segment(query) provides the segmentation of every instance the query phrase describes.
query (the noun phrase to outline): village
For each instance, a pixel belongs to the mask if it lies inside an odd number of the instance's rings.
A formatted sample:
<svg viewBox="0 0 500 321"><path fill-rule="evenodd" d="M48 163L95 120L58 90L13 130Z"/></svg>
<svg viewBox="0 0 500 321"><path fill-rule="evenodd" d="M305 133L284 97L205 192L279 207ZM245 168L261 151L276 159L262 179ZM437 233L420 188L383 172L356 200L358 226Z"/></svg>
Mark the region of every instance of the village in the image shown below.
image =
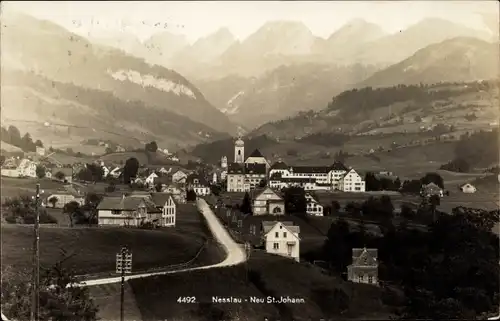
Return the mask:
<svg viewBox="0 0 500 321"><path fill-rule="evenodd" d="M204 198L221 221L236 240L268 253L288 257L299 262L304 254L323 241L332 223L342 216L355 226L362 224L380 233L378 218L358 216L362 208L356 209L370 200L388 198L392 205L395 219L405 215L413 219L407 212L416 212L424 199L444 198L449 193L433 182L419 186L416 195L403 195L396 190L380 191L367 191L365 178L354 169L337 160L330 166L298 166L288 165L279 159L271 164L257 148L245 158L245 143L240 136L234 144L234 162L228 162L228 156L222 154L220 163L214 166L198 163L196 167L189 169L180 165L140 165L135 175L124 185L124 165L97 159L93 164L78 164L66 165L52 161L43 148L38 147L36 153L31 153L22 159L12 157L5 160L1 170L3 180L10 179L19 180L41 178L61 182L61 188L45 192L41 199L42 206L53 211L62 211L69 215L71 224L78 220L73 217L88 201L90 195L100 195L91 221L98 226L118 226L160 228L175 228L180 205L194 202L198 198ZM377 284L377 248L352 248L353 262L348 268L348 281ZM468 183L460 186L460 193L471 194L477 191L475 187ZM379 172L374 174L378 177L387 178L396 177L392 172ZM416 219L415 226L422 228L423 224Z"/></svg>

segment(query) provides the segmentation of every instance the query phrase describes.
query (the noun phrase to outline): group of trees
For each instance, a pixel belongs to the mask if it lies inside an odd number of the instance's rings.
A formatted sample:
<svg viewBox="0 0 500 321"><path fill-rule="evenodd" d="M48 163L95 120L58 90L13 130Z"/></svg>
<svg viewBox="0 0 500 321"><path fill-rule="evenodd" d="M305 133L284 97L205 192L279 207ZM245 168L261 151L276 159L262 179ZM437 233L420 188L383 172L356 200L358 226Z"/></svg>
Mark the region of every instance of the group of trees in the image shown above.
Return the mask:
<svg viewBox="0 0 500 321"><path fill-rule="evenodd" d="M63 253L64 257L50 268L45 270L42 268L39 283L39 312L40 320L75 321L94 321L98 320L97 314L99 309L92 299L87 287L81 287L72 285L78 282L74 271L67 268L65 263L70 257ZM31 295L33 289L33 285L30 272L13 268L9 266L2 269L2 285L1 289L2 313L11 320L30 320L31 304L32 306Z"/></svg>
<svg viewBox="0 0 500 321"><path fill-rule="evenodd" d="M455 152L456 159L462 160L468 163L472 167L477 167L488 166L491 164L498 164L499 160L499 133L497 128L491 131L479 131L475 133L467 133L462 135L456 145Z"/></svg>
<svg viewBox="0 0 500 321"><path fill-rule="evenodd" d="M20 148L26 152L35 152L37 147L43 147L43 143L39 140L34 141L29 133L25 133L25 135L21 136L20 130L16 127L11 125L7 129L1 126L1 140L7 143Z"/></svg>
<svg viewBox="0 0 500 321"><path fill-rule="evenodd" d="M3 209L2 213L7 223L22 224L34 224L36 216L36 206L37 208L36 200L34 197L27 195L22 195L20 196L6 199L2 205ZM53 224L57 223L57 219L52 216L47 212L45 208L41 207L41 203L39 203L38 209L39 213L40 223L45 224Z"/></svg>
<svg viewBox="0 0 500 321"><path fill-rule="evenodd" d="M471 167L467 161L463 159L459 158L455 158L455 159L447 163L440 166L440 169L450 171L456 172L465 173L469 172L471 169Z"/></svg>
<svg viewBox="0 0 500 321"><path fill-rule="evenodd" d="M145 145L145 150L146 152L150 152L154 153L158 150L158 146L156 142L155 141L151 141L153 142L147 143Z"/></svg>
<svg viewBox="0 0 500 321"><path fill-rule="evenodd" d="M192 202L196 201L197 197L196 192L194 190L190 189L189 188L186 192L186 201L191 202Z"/></svg>
<svg viewBox="0 0 500 321"><path fill-rule="evenodd" d="M75 201L70 202L64 205L62 210L64 214L68 215L70 222L70 226L86 224L87 225L94 225L98 223L97 215L98 213L97 207L101 201L102 197L94 193L88 193L85 198L84 204L82 205Z"/></svg>
<svg viewBox="0 0 500 321"><path fill-rule="evenodd" d="M485 313L496 311L498 306L499 282L499 238L490 231L493 225L499 221L499 211L490 212L465 208L456 208L451 215L444 215L429 225L429 231L410 229L404 224L397 228L388 221L383 229L383 235L379 236L367 233L364 228L354 231L350 230L348 223L341 219L332 224L322 251L315 259L326 260L337 273L345 273L347 267L352 261L352 248L368 247L378 249L379 277L381 281L397 284L404 290L403 309L400 317L406 319L424 319L441 320L464 319L472 320ZM392 305L396 302L385 302Z"/></svg>
<svg viewBox="0 0 500 321"><path fill-rule="evenodd" d="M84 168L77 173L77 177L79 180L86 181L98 182L103 180L104 171L102 167L97 164L93 164L89 163L91 164L86 164L85 168Z"/></svg>
<svg viewBox="0 0 500 321"><path fill-rule="evenodd" d="M430 183L434 183L441 188L444 189L444 180L439 174L434 172L430 172L420 179L406 180L403 183L401 187L400 192L404 193L413 194L420 194L422 190L422 185L426 185Z"/></svg>
<svg viewBox="0 0 500 321"><path fill-rule="evenodd" d="M381 176L377 176L371 172L367 172L365 176L365 187L367 191L398 191L401 187L401 182L398 176L394 180L390 177Z"/></svg>
<svg viewBox="0 0 500 321"><path fill-rule="evenodd" d="M131 183L131 179L136 177L140 166L139 161L134 157L133 157L126 160L123 171L123 176L124 184L129 184Z"/></svg>

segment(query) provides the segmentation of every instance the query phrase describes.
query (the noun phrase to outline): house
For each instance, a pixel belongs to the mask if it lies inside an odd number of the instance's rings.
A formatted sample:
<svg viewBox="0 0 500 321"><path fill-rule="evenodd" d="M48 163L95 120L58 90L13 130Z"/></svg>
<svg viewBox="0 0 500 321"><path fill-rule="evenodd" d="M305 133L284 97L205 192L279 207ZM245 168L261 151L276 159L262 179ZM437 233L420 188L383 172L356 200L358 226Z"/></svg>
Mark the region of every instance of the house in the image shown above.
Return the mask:
<svg viewBox="0 0 500 321"><path fill-rule="evenodd" d="M441 188L436 184L432 182L430 183L422 186L421 195L425 197L432 197L430 196L436 195L440 197L443 197L444 193L442 188Z"/></svg>
<svg viewBox="0 0 500 321"><path fill-rule="evenodd" d="M323 206L319 203L319 201L314 198L310 193L306 193L305 197L307 202L306 209L306 213L311 215L318 216L323 216L324 214L324 210Z"/></svg>
<svg viewBox="0 0 500 321"><path fill-rule="evenodd" d="M152 193L151 195L153 203L157 206L156 207L162 211L162 217L161 226L171 227L175 227L176 221L177 205L174 198L172 194L166 193Z"/></svg>
<svg viewBox="0 0 500 321"><path fill-rule="evenodd" d="M133 178L133 182L136 184L145 184L145 179L138 177L134 179Z"/></svg>
<svg viewBox="0 0 500 321"><path fill-rule="evenodd" d="M250 190L250 185L245 185L245 176L244 165L237 163L230 163L229 165L227 177L227 192L242 192Z"/></svg>
<svg viewBox="0 0 500 321"><path fill-rule="evenodd" d="M361 176L353 169L351 169L348 173L339 180L339 189L345 192L365 192L365 182Z"/></svg>
<svg viewBox="0 0 500 321"><path fill-rule="evenodd" d="M285 203L282 197L270 188L266 186L266 188L254 190L254 197L252 197L252 210L254 215L285 215Z"/></svg>
<svg viewBox="0 0 500 321"><path fill-rule="evenodd" d="M186 203L186 190L175 184L170 184L162 188L162 192L171 194L176 202L178 204L182 204Z"/></svg>
<svg viewBox="0 0 500 321"><path fill-rule="evenodd" d="M144 183L148 185L152 185L154 184L154 180L159 177L155 172L151 172L153 173L149 174L147 178L146 178Z"/></svg>
<svg viewBox="0 0 500 321"><path fill-rule="evenodd" d="M101 165L101 167L103 171L103 177L107 177L109 175L110 171L108 167L104 165Z"/></svg>
<svg viewBox="0 0 500 321"><path fill-rule="evenodd" d="M110 171L108 175L115 178L119 178L123 170L123 168L119 167L115 167L111 170Z"/></svg>
<svg viewBox="0 0 500 321"><path fill-rule="evenodd" d="M187 178L187 174L184 172L180 170L177 170L172 176L172 182L177 183L185 183Z"/></svg>
<svg viewBox="0 0 500 321"><path fill-rule="evenodd" d="M227 169L228 167L228 161L227 156L222 156L221 159L221 163L220 165L222 169Z"/></svg>
<svg viewBox="0 0 500 321"><path fill-rule="evenodd" d="M149 222L153 223L161 220L163 214L149 198L145 197L132 197L123 195L122 197L104 197L97 208L98 212L98 224L101 226L109 225L128 226L139 226L142 224Z"/></svg>
<svg viewBox="0 0 500 321"><path fill-rule="evenodd" d="M188 176L186 180L187 188L190 189L194 190L197 196L202 196L209 195L211 191L208 183L203 175L196 174L192 174Z"/></svg>
<svg viewBox="0 0 500 321"><path fill-rule="evenodd" d="M378 283L378 260L377 262L378 251L377 249L357 248L352 248L352 264L347 267L347 275L348 281L359 283L363 283L377 285Z"/></svg>
<svg viewBox="0 0 500 321"><path fill-rule="evenodd" d="M477 191L476 187L469 183L466 183L462 185L458 188L464 193L475 193Z"/></svg>
<svg viewBox="0 0 500 321"><path fill-rule="evenodd" d="M158 171L159 173L164 174L168 174L169 172L168 170L163 167L161 167Z"/></svg>
<svg viewBox="0 0 500 321"><path fill-rule="evenodd" d="M73 173L73 169L70 167L63 167L61 168L53 168L52 171L52 178L55 179L63 181L66 183L72 183Z"/></svg>
<svg viewBox="0 0 500 321"><path fill-rule="evenodd" d="M46 197L46 202L47 206L55 208L62 208L67 204L73 201L77 202L80 206L84 204L84 199L83 195L70 191L58 191ZM54 198L57 200L54 204L50 200Z"/></svg>
<svg viewBox="0 0 500 321"><path fill-rule="evenodd" d="M279 255L292 258L298 262L300 261L300 240L299 236L301 227L293 225L293 222L279 221L278 222L262 221L262 229L263 241L265 245L265 249L267 253Z"/></svg>

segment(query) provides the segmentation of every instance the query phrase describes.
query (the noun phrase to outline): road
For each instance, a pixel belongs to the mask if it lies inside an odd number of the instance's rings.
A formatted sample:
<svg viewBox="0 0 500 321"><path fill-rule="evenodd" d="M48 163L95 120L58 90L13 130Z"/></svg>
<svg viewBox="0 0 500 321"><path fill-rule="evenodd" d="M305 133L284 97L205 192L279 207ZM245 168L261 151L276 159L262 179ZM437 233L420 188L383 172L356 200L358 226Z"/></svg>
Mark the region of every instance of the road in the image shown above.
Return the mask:
<svg viewBox="0 0 500 321"><path fill-rule="evenodd" d="M125 280L155 276L176 273L224 267L237 265L245 262L247 258L244 248L235 242L210 208L204 199L198 199L197 202L198 207L208 223L209 229L220 244L224 249L227 255L225 260L216 264L206 266L202 266L172 271L156 272L125 276ZM107 278L85 281L79 284L79 286L91 286L117 283L121 282L121 277L113 277L111 278Z"/></svg>

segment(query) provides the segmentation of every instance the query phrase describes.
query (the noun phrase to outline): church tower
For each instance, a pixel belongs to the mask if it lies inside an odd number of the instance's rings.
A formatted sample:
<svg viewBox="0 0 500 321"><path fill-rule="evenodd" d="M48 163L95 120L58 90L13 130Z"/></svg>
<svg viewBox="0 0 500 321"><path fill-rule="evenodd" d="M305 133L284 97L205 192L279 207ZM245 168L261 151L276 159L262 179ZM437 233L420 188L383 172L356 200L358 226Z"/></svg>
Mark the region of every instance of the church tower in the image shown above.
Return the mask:
<svg viewBox="0 0 500 321"><path fill-rule="evenodd" d="M235 152L234 161L236 163L243 164L244 162L244 142L241 138L241 135L240 135L235 143L235 147L234 148Z"/></svg>
<svg viewBox="0 0 500 321"><path fill-rule="evenodd" d="M222 156L221 161L221 168L226 169L227 169L228 165L228 163L227 156Z"/></svg>

